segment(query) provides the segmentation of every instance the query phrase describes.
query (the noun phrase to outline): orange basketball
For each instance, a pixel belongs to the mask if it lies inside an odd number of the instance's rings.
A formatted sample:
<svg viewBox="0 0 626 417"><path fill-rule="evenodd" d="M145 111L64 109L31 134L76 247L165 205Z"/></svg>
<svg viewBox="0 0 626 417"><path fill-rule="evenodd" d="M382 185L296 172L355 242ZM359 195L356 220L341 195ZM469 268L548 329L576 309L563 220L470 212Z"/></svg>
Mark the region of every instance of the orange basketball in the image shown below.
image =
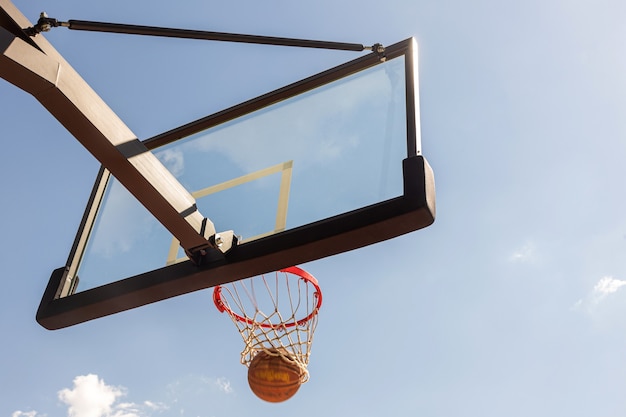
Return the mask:
<svg viewBox="0 0 626 417"><path fill-rule="evenodd" d="M270 402L281 402L293 397L300 387L302 379L302 370L298 365L278 355L271 355L261 350L252 360L249 366L248 375L248 379L249 385L254 394L263 400Z"/></svg>

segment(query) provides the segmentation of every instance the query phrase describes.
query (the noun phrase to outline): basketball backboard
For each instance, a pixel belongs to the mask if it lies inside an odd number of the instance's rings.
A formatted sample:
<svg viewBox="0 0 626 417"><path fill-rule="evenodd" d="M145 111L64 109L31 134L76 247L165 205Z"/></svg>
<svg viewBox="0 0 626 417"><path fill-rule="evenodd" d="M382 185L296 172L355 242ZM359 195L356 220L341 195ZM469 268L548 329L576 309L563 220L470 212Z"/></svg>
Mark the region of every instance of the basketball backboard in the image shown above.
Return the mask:
<svg viewBox="0 0 626 417"><path fill-rule="evenodd" d="M178 242L105 168L101 169L66 265L54 271L36 315L39 323L49 329L57 329L179 295L359 248L426 227L435 220L435 198L433 172L421 154L419 119L416 41L409 39L386 48L384 60L373 53L144 141L145 145L196 200L199 211L211 220L217 230L234 230L238 242L224 257L207 257L199 264L188 261Z"/></svg>

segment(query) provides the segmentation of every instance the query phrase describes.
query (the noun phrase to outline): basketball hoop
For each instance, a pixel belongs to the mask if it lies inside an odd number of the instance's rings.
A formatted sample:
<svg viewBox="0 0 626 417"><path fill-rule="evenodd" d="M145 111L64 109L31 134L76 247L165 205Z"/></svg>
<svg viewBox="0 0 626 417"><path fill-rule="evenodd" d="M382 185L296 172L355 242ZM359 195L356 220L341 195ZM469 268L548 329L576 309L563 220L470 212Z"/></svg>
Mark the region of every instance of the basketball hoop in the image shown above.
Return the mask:
<svg viewBox="0 0 626 417"><path fill-rule="evenodd" d="M301 371L301 384L308 380L307 368L313 336L316 327L318 312L322 302L322 293L316 279L306 271L294 266L286 268L272 274L262 275L220 286L214 288L213 299L218 311L228 313L243 338L245 346L241 354L241 363L249 367L253 357L262 352L271 356L280 356L287 361L298 366Z"/></svg>

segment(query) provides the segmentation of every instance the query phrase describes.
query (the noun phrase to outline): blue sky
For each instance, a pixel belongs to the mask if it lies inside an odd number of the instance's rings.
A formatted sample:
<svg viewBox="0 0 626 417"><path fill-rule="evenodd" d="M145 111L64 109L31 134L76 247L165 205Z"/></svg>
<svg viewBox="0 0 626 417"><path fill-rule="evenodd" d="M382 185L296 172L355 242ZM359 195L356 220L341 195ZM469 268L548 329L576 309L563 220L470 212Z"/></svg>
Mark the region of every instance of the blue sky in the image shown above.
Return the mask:
<svg viewBox="0 0 626 417"><path fill-rule="evenodd" d="M5 269L0 329L4 338L0 363L1 415L16 417L70 416L81 417L296 415L495 416L623 416L626 412L625 388L626 308L626 197L623 191L626 148L626 61L624 51L626 4L616 1L462 1L314 2L136 2L14 1L32 21L44 10L57 19L97 20L387 45L415 35L419 43L422 150L437 174L437 222L427 229L363 249L304 265L320 282L325 295L310 365L311 379L290 402L274 405L263 403L248 391L245 369L238 363L241 341L230 321L215 311L207 290L59 331L44 331L33 318L51 271L64 265L99 165L32 97L1 80L0 84L3 162L0 166L0 187L2 191L0 260ZM355 53L167 40L79 32L58 28L46 36L139 137L143 139L351 59Z"/></svg>

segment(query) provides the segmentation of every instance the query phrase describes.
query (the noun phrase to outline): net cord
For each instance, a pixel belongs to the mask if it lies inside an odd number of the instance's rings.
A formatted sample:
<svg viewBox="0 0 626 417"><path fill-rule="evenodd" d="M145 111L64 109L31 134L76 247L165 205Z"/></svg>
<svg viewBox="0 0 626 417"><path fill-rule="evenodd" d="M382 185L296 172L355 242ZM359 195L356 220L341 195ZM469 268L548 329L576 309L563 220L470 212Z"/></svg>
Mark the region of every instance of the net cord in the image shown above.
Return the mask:
<svg viewBox="0 0 626 417"><path fill-rule="evenodd" d="M287 272L276 272L272 284L265 275L233 283L216 288L220 295L219 299L223 306L220 310L226 311L237 328L244 341L244 348L241 354L241 363L248 366L255 355L261 351L273 356L280 355L286 360L297 365L302 371L302 384L309 379L307 367L309 360L314 333L316 326L321 294L306 280L297 276L297 285L293 284ZM265 312L259 304L260 295L257 287L263 288L267 294L263 293L266 297L268 308ZM287 298L288 303L282 307L289 310L281 312L279 308L279 301ZM305 319L298 320L296 315L305 309ZM281 287L283 276L285 281Z"/></svg>

